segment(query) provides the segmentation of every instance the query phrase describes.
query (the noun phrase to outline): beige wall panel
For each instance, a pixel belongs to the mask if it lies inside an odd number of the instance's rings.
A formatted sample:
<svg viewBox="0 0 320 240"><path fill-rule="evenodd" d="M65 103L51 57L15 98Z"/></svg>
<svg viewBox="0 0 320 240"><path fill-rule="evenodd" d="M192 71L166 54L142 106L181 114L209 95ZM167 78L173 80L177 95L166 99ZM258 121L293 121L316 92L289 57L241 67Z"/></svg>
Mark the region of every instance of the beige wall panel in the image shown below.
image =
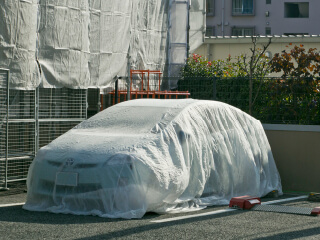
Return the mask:
<svg viewBox="0 0 320 240"><path fill-rule="evenodd" d="M285 191L320 192L320 175L319 171L320 167L320 156L319 152L320 144L320 132L286 131L282 131L266 130L266 132L273 154L279 173L280 173L283 189Z"/></svg>

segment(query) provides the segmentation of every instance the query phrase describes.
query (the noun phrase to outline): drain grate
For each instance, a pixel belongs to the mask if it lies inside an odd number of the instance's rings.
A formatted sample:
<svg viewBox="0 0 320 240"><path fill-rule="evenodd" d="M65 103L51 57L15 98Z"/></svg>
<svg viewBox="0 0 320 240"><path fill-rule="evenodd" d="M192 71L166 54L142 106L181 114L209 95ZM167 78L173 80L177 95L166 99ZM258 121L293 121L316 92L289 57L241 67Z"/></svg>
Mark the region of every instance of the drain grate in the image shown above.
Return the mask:
<svg viewBox="0 0 320 240"><path fill-rule="evenodd" d="M256 205L250 210L257 211L271 212L286 213L296 214L305 215L311 215L313 208L305 208L288 206L278 205Z"/></svg>

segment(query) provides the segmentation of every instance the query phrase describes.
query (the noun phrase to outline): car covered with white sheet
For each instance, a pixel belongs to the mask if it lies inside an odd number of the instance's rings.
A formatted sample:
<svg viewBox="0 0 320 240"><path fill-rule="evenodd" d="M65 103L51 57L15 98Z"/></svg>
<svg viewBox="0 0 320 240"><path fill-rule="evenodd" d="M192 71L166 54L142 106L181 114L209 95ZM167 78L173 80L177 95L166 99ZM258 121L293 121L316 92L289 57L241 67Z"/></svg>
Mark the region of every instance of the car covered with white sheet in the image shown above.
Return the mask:
<svg viewBox="0 0 320 240"><path fill-rule="evenodd" d="M261 197L274 190L282 194L280 177L264 130L260 122L237 108L221 102L189 99L173 100L141 99L120 103L101 112L81 123L46 146L40 149L30 167L27 180L28 193L26 203L22 208L33 211L47 211L57 213L67 213L115 218L141 218L147 211L160 213L189 211L203 208L207 206L228 204L233 196L249 195Z"/></svg>

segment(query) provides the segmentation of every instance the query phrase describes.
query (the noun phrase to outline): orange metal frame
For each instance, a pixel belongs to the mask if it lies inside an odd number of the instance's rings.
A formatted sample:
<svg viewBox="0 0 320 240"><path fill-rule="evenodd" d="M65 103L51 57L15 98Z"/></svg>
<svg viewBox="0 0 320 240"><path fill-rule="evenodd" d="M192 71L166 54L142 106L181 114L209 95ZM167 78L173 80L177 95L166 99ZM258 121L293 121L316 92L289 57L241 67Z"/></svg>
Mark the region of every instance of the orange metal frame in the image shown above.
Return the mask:
<svg viewBox="0 0 320 240"><path fill-rule="evenodd" d="M146 98L159 98L159 100L162 96L164 99L171 99L173 98L178 99L178 96L183 96L187 99L190 95L191 94L187 91L161 91L161 78L162 72L157 70L130 70L130 100L134 98L136 99L145 97L146 95ZM158 75L158 90L150 90L149 83L151 74L155 74ZM133 88L133 75L135 74L141 74L141 82L140 89L138 90L132 90ZM121 96L123 96L123 99L127 99L127 94L128 94L126 90L118 90L119 101L121 101ZM147 88L146 90L143 88L144 77L145 74L147 74ZM114 90L109 93L109 94L113 95L113 106L115 103L115 90Z"/></svg>
<svg viewBox="0 0 320 240"><path fill-rule="evenodd" d="M132 90L132 85L133 83L132 78L134 74L141 74L141 89L139 90L144 90L143 88L144 74L148 73L147 74L147 91L149 91L150 90L149 85L150 78L150 74L154 74L158 75L158 85L159 89L158 90L160 91L161 82L160 81L162 72L157 70L130 70L130 90Z"/></svg>

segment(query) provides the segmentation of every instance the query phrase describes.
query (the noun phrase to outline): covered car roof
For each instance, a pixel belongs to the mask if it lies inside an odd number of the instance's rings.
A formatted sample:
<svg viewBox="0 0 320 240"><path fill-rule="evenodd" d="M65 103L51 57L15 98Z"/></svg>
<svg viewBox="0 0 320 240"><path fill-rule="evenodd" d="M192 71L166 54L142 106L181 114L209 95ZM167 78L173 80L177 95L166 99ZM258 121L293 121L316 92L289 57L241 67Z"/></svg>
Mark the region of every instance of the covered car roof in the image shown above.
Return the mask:
<svg viewBox="0 0 320 240"><path fill-rule="evenodd" d="M80 124L45 147L41 149L32 164L28 176L28 197L24 208L30 210L83 214L91 214L106 217L139 218L149 211L161 213L186 211L202 208L209 205L228 204L232 197L243 195L263 196L275 189L282 193L280 179L266 135L260 122L247 114L236 108L221 102L189 99L174 100L141 99L124 102L107 109ZM69 175L74 177L72 186L65 187L69 182L64 183L59 176L67 179ZM39 173L44 168L51 173L52 179ZM83 184L89 184L97 186L85 192ZM34 182L52 182L49 190L42 184ZM49 167L48 161L54 163Z"/></svg>

